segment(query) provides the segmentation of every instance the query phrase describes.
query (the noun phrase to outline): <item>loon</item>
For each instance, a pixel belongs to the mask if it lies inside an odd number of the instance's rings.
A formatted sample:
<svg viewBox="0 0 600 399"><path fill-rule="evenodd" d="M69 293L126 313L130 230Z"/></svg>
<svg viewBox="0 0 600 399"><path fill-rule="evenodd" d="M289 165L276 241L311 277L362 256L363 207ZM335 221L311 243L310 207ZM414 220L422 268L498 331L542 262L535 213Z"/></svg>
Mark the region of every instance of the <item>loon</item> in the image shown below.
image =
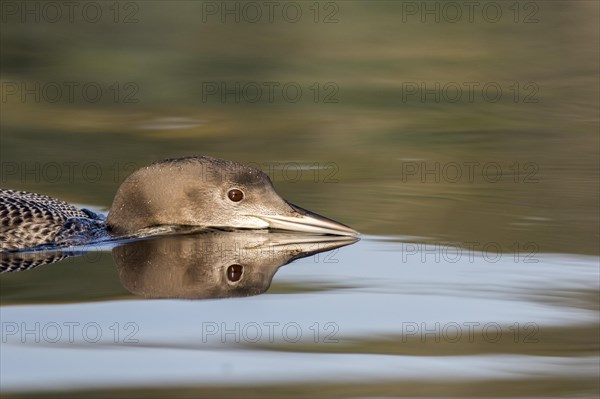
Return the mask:
<svg viewBox="0 0 600 399"><path fill-rule="evenodd" d="M0 188L0 252L18 251L49 247L59 247L90 244L101 240L135 237L175 226L245 229L272 229L317 234L353 236L359 233L347 226L289 203L277 194L269 177L260 170L239 163L206 156L189 156L158 161L136 171L123 181L117 192L107 216L84 209L80 209L64 201L44 195Z"/></svg>

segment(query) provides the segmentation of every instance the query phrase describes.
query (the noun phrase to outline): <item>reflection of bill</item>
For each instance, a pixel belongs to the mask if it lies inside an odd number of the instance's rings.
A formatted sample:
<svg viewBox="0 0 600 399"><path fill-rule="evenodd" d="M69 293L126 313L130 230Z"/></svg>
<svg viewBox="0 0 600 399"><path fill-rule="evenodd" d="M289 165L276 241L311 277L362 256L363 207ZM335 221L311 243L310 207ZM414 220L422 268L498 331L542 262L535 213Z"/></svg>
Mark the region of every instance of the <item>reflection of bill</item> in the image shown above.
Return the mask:
<svg viewBox="0 0 600 399"><path fill-rule="evenodd" d="M248 231L211 231L202 234L179 236L168 236L133 242L113 249L113 254L121 281L124 287L134 294L150 298L215 298L249 296L263 293L269 288L272 279L278 268L294 260L334 249L357 242L355 237L305 235Z"/></svg>

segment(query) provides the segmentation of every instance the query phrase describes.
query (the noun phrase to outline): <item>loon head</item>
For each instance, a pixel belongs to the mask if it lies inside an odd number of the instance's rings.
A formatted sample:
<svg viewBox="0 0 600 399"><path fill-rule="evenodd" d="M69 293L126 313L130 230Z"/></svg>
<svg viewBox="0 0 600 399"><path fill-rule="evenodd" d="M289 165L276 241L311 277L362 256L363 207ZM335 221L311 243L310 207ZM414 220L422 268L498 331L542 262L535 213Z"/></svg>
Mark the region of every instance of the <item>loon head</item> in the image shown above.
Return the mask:
<svg viewBox="0 0 600 399"><path fill-rule="evenodd" d="M132 233L145 228L169 225L214 227L244 229L274 229L317 234L354 235L359 234L350 227L301 208L286 201L277 194L269 177L258 169L234 162L203 156L195 156L159 161L136 171L125 180L119 188L109 212L107 222L112 232L119 235Z"/></svg>

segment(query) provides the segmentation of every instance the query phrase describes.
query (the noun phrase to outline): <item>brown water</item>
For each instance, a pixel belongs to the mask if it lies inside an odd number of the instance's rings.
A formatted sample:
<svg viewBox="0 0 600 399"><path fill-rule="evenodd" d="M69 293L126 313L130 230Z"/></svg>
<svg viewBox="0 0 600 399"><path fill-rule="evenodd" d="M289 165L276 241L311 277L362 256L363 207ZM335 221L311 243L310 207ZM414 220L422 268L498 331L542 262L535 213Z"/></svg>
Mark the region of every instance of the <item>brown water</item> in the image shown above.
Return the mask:
<svg viewBox="0 0 600 399"><path fill-rule="evenodd" d="M222 15L224 2L104 2L98 22L93 23L92 6L77 2L72 24L65 8L60 20L39 2L29 2L30 14L22 14L21 3L2 4L0 146L2 187L35 191L107 211L118 185L131 171L157 159L194 154L206 154L252 164L268 172L281 196L306 208L344 222L364 234L362 241L332 253L305 258L279 269L265 294L248 298L197 300L153 300L134 295L108 248L28 271L0 275L2 332L1 378L4 397L30 392L46 398L50 390L75 391L78 398L107 388L100 396L122 397L124 387L133 397L240 396L272 397L409 396L598 396L599 114L599 69L598 2L590 1L481 2L470 21L466 3L353 1L278 3L271 22L261 2L262 20L253 24L253 10L241 3L228 3L240 16ZM241 332L258 324L265 339L269 323L298 323L304 338L254 342ZM64 323L98 323L104 336L96 344L81 335L70 343ZM58 322L65 336L57 342L21 332ZM498 324L503 334L498 340L482 333ZM136 329L137 343L125 342L123 336ZM241 330L222 337L222 329L235 329L238 322ZM302 10L298 22L292 22L295 9ZM455 322L463 335L454 340ZM20 331L6 335L14 322ZM453 22L457 6L463 16ZM331 333L337 342L322 342Z"/></svg>

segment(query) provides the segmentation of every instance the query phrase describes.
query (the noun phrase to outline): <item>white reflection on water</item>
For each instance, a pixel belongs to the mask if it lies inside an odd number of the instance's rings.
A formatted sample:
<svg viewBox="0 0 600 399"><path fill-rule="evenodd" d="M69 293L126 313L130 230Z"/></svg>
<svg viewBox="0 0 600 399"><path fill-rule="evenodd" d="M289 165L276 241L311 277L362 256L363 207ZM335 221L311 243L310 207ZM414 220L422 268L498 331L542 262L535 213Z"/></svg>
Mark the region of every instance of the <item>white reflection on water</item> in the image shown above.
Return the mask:
<svg viewBox="0 0 600 399"><path fill-rule="evenodd" d="M288 343L288 349L293 350L295 331L282 332L286 324L295 323L302 335L299 342L314 343L316 328L319 332L317 347L337 344L324 341L324 336L335 330L331 338L341 341L349 337L371 337L386 333L405 334L414 326L435 330L454 322L466 331L468 324L482 328L487 323L499 323L504 334L510 334L508 327L517 323L535 323L542 326L566 326L598 322L598 311L572 305L586 292L599 290L598 257L543 254L534 255L538 263L527 263L507 253L493 263L476 253L457 257L435 253L435 247L414 247L378 237L367 237L358 243L332 254L303 259L281 268L275 277L274 284L290 283L329 288L321 291L263 295L255 297L197 301L181 300L135 300L72 304L9 306L2 307L3 342L0 358L2 389L6 391L67 388L177 384L254 383L298 381L346 381L388 379L495 378L516 377L527 373L552 376L575 375L598 375L597 357L559 357L520 355L404 356L278 352L269 350L270 338ZM40 323L41 330L51 322L63 326L70 322L80 323L74 329L74 342L68 342L67 327L61 327L63 336L57 343L51 343L41 332L40 343L35 343L35 334L7 333L6 327L35 329L35 323ZM261 340L268 349L236 347L255 337L255 333L242 330L250 324L261 329ZM86 323L97 323L103 335L96 344L80 330ZM127 333L122 327L132 321L138 329L133 336L139 343L123 342ZM114 344L115 321L121 334ZM326 323L333 323L334 330L324 328Z"/></svg>

